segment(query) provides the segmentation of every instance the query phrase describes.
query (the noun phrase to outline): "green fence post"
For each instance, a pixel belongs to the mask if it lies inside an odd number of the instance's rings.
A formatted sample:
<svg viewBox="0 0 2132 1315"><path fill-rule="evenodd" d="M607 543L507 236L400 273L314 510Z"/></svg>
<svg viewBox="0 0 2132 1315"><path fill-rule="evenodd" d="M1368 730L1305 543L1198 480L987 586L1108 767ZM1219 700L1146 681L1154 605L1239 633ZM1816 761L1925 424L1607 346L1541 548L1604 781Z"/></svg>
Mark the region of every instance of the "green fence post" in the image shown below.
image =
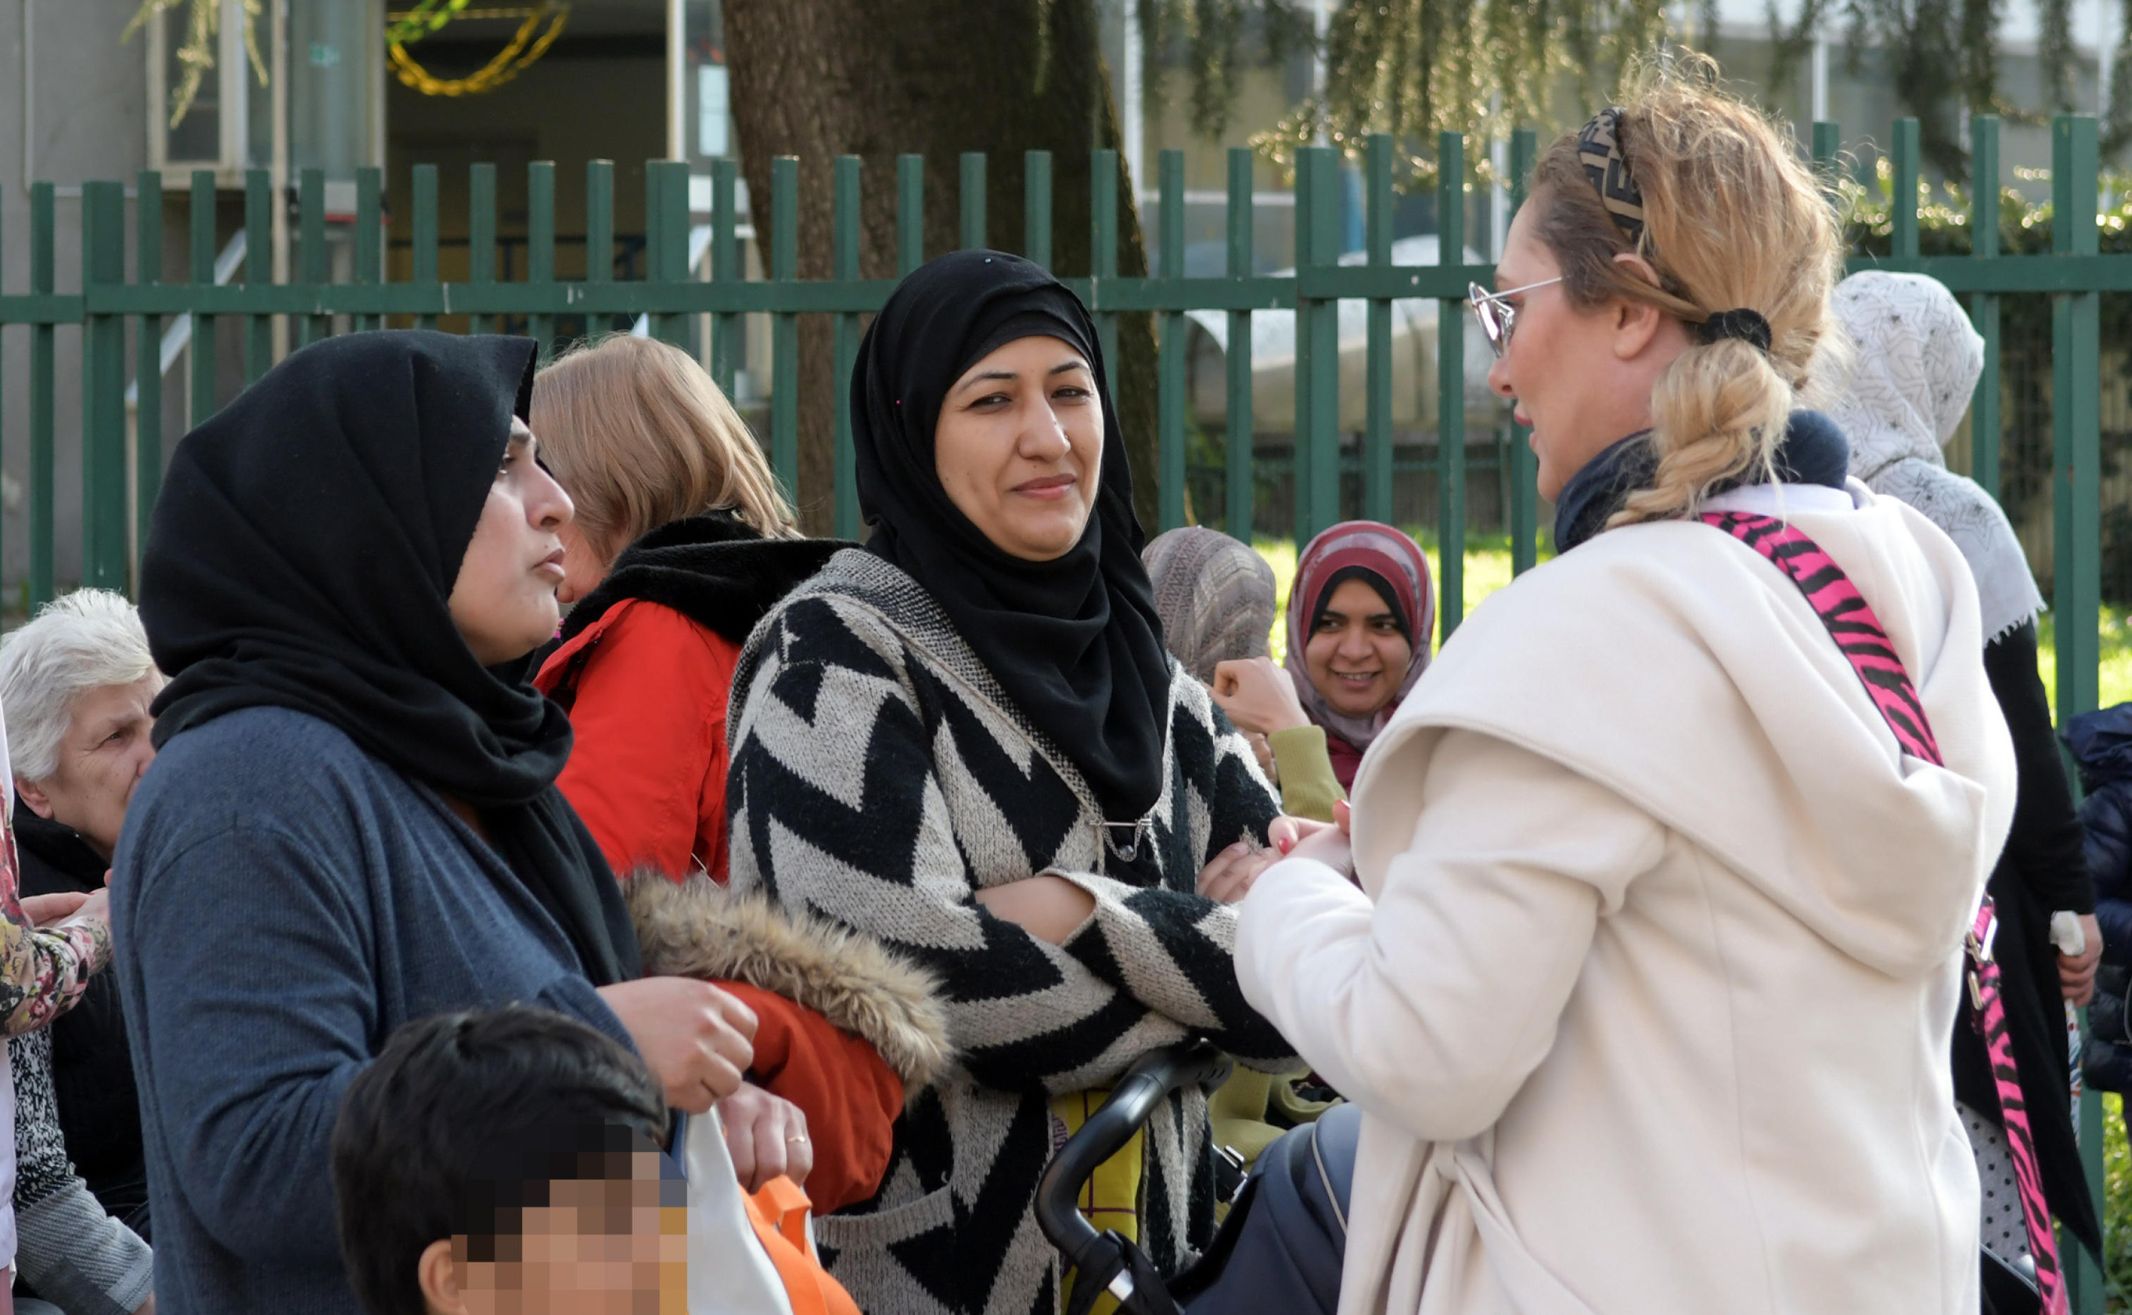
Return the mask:
<svg viewBox="0 0 2132 1315"><path fill-rule="evenodd" d="M1158 526L1163 531L1183 525L1186 519L1186 418L1187 396L1185 315L1181 309L1167 308L1159 312L1158 377ZM1166 281L1183 277L1185 237L1184 210L1184 151L1172 148L1161 151L1158 164L1160 213L1158 248L1161 273Z"/></svg>
<svg viewBox="0 0 2132 1315"><path fill-rule="evenodd" d="M797 314L782 310L772 315L771 373L772 469L794 504L798 502L798 408L800 388ZM771 276L778 283L791 286L798 281L798 218L799 162L796 156L779 156L772 161L772 213Z"/></svg>
<svg viewBox="0 0 2132 1315"><path fill-rule="evenodd" d="M671 240L664 201L667 178L660 161L647 161L642 171L644 187L644 233L643 262L638 274L638 282L647 293L668 281L668 258L671 252ZM664 341L664 315L655 311L646 311L642 314L649 336Z"/></svg>
<svg viewBox="0 0 2132 1315"><path fill-rule="evenodd" d="M1895 121L1893 133L1893 175L1891 257L1898 261L1915 261L1919 254L1918 184L1921 151L1918 119L1905 117Z"/></svg>
<svg viewBox="0 0 2132 1315"><path fill-rule="evenodd" d="M1971 476L1995 499L1999 494L2001 469L2001 322L1999 299L1996 293L1980 292L1971 297L1971 317L1984 345L1984 364L1973 399L1971 415ZM1971 219L1972 253L1975 258L1995 258L2000 252L1999 211L1999 121L1996 116L1980 115L1971 120L1974 194Z"/></svg>
<svg viewBox="0 0 2132 1315"><path fill-rule="evenodd" d="M1374 295L1367 304L1366 339L1366 421L1361 485L1363 516L1387 524L1393 515L1393 480L1391 298ZM1389 134L1375 133L1367 141L1365 181L1367 260L1374 269L1388 269L1391 264L1393 139Z"/></svg>
<svg viewBox="0 0 2132 1315"><path fill-rule="evenodd" d="M964 152L959 158L959 242L962 249L987 248L986 157L982 152Z"/></svg>
<svg viewBox="0 0 2132 1315"><path fill-rule="evenodd" d="M215 276L216 198L213 172L199 169L192 174L189 201L189 245L191 285L199 290L213 287ZM217 411L217 366L216 317L196 311L192 315L189 370L191 396L189 409L191 422L195 427Z"/></svg>
<svg viewBox="0 0 2132 1315"><path fill-rule="evenodd" d="M56 373L54 324L46 320L31 326L29 497L29 605L32 610L54 597L55 497L54 480ZM31 293L48 298L55 290L56 265L53 185L45 181L31 185Z"/></svg>
<svg viewBox="0 0 2132 1315"><path fill-rule="evenodd" d="M688 165L680 161L650 161L645 168L647 195L647 259L644 283L658 296L663 296L689 282L688 253L689 234ZM676 312L652 312L646 317L649 335L670 344L687 347L687 315Z"/></svg>
<svg viewBox="0 0 2132 1315"><path fill-rule="evenodd" d="M1232 310L1227 315L1226 385L1225 532L1248 543L1254 538L1254 509L1256 482L1252 385L1251 312ZM1227 274L1232 281L1248 278L1255 274L1254 217L1254 161L1251 149L1237 146L1228 152L1227 197Z"/></svg>
<svg viewBox="0 0 2132 1315"><path fill-rule="evenodd" d="M125 322L122 314L92 308L106 295L123 292L125 283L124 189L116 181L95 181L84 184L81 210L83 322L82 338L83 496L83 584L124 591L130 560L127 512L125 384Z"/></svg>
<svg viewBox="0 0 2132 1315"><path fill-rule="evenodd" d="M1308 281L1317 270L1336 266L1338 254L1339 155L1330 147L1306 147L1299 151L1297 184L1296 457L1297 550L1314 535L1338 520L1340 504L1338 482L1338 371L1337 300L1312 295Z"/></svg>
<svg viewBox="0 0 2132 1315"><path fill-rule="evenodd" d="M493 287L496 277L497 239L496 195L496 168L493 163L479 162L471 165L469 170L468 257L469 264L467 282L471 287L484 290ZM475 332L483 331L485 318L488 332L502 332L502 316L484 317L476 314L470 318L469 328Z"/></svg>
<svg viewBox="0 0 2132 1315"><path fill-rule="evenodd" d="M2093 290L2052 294L2053 437L2055 566L2052 605L2056 616L2057 716L2062 722L2098 707L2100 647L2100 386L2099 297ZM2052 123L2053 254L2063 256L2097 255L2098 137L2096 120L2088 116L2058 116ZM2065 1248L2074 1309L2082 1315L2103 1310L2104 1276L2082 1248ZM2103 1200L2100 1094L2090 1087L2082 1100L2080 1134L2089 1186L2095 1200Z"/></svg>
<svg viewBox="0 0 2132 1315"><path fill-rule="evenodd" d="M1440 509L1439 557L1439 634L1447 642L1463 618L1463 557L1465 538L1464 314L1458 300L1438 302L1438 485ZM1438 187L1439 263L1447 266L1463 264L1465 244L1464 139L1458 132L1440 134Z"/></svg>
<svg viewBox="0 0 2132 1315"><path fill-rule="evenodd" d="M1509 454L1510 470L1510 514L1513 573L1521 574L1536 564L1538 528L1537 456L1530 445L1530 429L1512 422ZM1526 200L1537 152L1536 134L1530 129L1516 129L1511 140L1510 206L1513 218Z"/></svg>
<svg viewBox="0 0 2132 1315"><path fill-rule="evenodd" d="M597 159L588 161L586 171L584 283L605 284L613 280L615 257L614 234L614 168L611 160ZM588 315L588 336L595 334L601 326L593 326Z"/></svg>
<svg viewBox="0 0 2132 1315"><path fill-rule="evenodd" d="M737 162L727 157L712 162L713 223L712 244L712 279L717 285L737 285L744 280L743 256L737 228ZM723 311L712 316L712 374L719 387L730 398L733 394L745 347L742 318L737 312Z"/></svg>
<svg viewBox="0 0 2132 1315"><path fill-rule="evenodd" d="M438 170L435 164L415 164L412 170L412 284L426 292L441 283L439 269L439 215ZM416 316L416 327L434 330L438 318L433 314L423 313Z"/></svg>
<svg viewBox="0 0 2132 1315"><path fill-rule="evenodd" d="M244 219L247 245L244 279L247 292L271 289L273 285L272 189L269 171L251 168L245 175ZM244 364L247 383L255 381L273 365L272 316L257 312L246 315L243 322L245 330Z"/></svg>
<svg viewBox="0 0 2132 1315"><path fill-rule="evenodd" d="M1118 196L1117 191L1119 168L1116 150L1096 150L1091 157L1091 230L1090 305L1093 310L1106 370L1114 382L1122 375L1117 346L1118 314L1102 310L1106 282L1117 277Z"/></svg>
<svg viewBox="0 0 2132 1315"><path fill-rule="evenodd" d="M161 339L165 328L162 315L150 312L140 317L136 337L134 418L135 502L134 562L146 541L163 465L162 444ZM159 170L142 170L136 177L136 282L143 287L162 282L162 177Z"/></svg>
<svg viewBox="0 0 2132 1315"><path fill-rule="evenodd" d="M1827 184L1833 185L1840 177L1842 144L1840 125L1834 122L1817 120L1812 125L1811 151L1817 168Z"/></svg>
<svg viewBox="0 0 2132 1315"><path fill-rule="evenodd" d="M324 173L320 168L305 168L299 175L299 277L314 306L323 304L328 294L330 279L325 233ZM331 335L331 316L315 312L297 318L296 327L299 347Z"/></svg>
<svg viewBox="0 0 2132 1315"><path fill-rule="evenodd" d="M855 458L849 384L855 364L860 333L856 313L837 313L833 327L835 372L831 388L835 401L834 502L834 532L838 538L855 539L861 530L855 482ZM862 161L857 155L839 156L834 164L832 262L832 276L839 283L856 282L860 277L860 244Z"/></svg>
<svg viewBox="0 0 2132 1315"><path fill-rule="evenodd" d="M357 213L354 241L355 260L354 281L358 286L383 288L385 283L383 253L382 174L376 166L362 166L356 171ZM381 313L353 317L357 329L381 328L384 322ZM194 335L196 350L201 336L196 328ZM212 259L211 228L210 228L209 254Z"/></svg>
<svg viewBox="0 0 2132 1315"><path fill-rule="evenodd" d="M537 161L528 165L527 264L525 282L531 304L539 308L529 318L529 333L537 340L540 359L544 363L552 358L555 335L555 318L547 309L554 297L556 236L555 223L556 170L552 161Z"/></svg>
<svg viewBox="0 0 2132 1315"><path fill-rule="evenodd" d="M1025 224L1024 255L1032 262L1048 269L1052 262L1052 156L1049 151L1030 150L1024 156L1024 192Z"/></svg>
<svg viewBox="0 0 2132 1315"><path fill-rule="evenodd" d="M924 222L924 156L906 153L898 157L896 167L896 212L897 268L899 277L910 273L925 262Z"/></svg>
<svg viewBox="0 0 2132 1315"><path fill-rule="evenodd" d="M2090 291L2052 294L2054 520L2056 535L2054 605L2058 651L2058 715L2062 720L2096 707L2099 651L2099 445L2099 326L2097 293ZM2093 217L2097 194L2097 140L2095 120L2085 116L2058 116L2053 123L2053 251L2055 255L2092 256L2099 250Z"/></svg>

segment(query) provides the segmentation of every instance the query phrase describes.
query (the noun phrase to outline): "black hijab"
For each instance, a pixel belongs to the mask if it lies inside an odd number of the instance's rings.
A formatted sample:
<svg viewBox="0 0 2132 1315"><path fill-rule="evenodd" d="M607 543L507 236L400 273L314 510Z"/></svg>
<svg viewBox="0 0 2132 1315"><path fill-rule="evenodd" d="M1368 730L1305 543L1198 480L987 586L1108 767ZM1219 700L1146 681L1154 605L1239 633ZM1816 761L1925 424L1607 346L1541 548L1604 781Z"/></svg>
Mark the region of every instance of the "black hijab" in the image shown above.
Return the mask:
<svg viewBox="0 0 2132 1315"><path fill-rule="evenodd" d="M294 709L326 721L402 774L475 807L503 860L566 932L591 980L602 985L638 976L637 946L619 890L596 846L553 783L570 753L571 731L564 712L527 685L528 661L482 668L452 621L447 602L505 450L512 417L526 415L536 348L528 339L395 330L334 337L293 353L177 446L157 502L142 566L141 614L157 664L172 679L154 704L156 744L227 713L258 705Z"/></svg>
<svg viewBox="0 0 2132 1315"><path fill-rule="evenodd" d="M623 552L601 584L579 601L562 623L561 638L566 644L621 602L638 598L668 607L735 644L744 644L756 624L787 594L821 569L835 552L855 545L840 540L767 538L730 512L715 509L652 529Z"/></svg>
<svg viewBox="0 0 2132 1315"><path fill-rule="evenodd" d="M903 279L867 332L850 382L857 484L863 514L874 529L867 548L923 585L1032 725L1068 755L1091 785L1108 821L1137 822L1152 808L1161 791L1171 671L1141 554L1143 535L1133 511L1130 470L1093 325L1081 301L1043 269L1014 255L973 249L937 258ZM1051 336L1072 345L1092 366L1105 436L1095 508L1077 545L1053 562L1028 562L1000 550L956 508L937 476L933 434L946 392L972 364L1002 345L1029 336Z"/></svg>

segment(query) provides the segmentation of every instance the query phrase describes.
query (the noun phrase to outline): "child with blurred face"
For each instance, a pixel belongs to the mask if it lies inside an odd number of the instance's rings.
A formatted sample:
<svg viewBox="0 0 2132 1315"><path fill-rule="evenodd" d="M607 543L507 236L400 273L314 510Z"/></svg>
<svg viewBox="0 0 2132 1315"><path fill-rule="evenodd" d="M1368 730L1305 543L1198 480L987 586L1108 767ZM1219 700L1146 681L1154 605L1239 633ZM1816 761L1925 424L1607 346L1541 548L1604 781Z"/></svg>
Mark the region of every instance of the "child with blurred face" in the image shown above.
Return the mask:
<svg viewBox="0 0 2132 1315"><path fill-rule="evenodd" d="M586 1026L553 1013L512 1005L494 1012L437 1016L407 1025L349 1090L334 1133L333 1164L344 1255L356 1292L371 1315L654 1315L686 1309L686 1189L659 1150L667 1120L660 1089L634 1055Z"/></svg>

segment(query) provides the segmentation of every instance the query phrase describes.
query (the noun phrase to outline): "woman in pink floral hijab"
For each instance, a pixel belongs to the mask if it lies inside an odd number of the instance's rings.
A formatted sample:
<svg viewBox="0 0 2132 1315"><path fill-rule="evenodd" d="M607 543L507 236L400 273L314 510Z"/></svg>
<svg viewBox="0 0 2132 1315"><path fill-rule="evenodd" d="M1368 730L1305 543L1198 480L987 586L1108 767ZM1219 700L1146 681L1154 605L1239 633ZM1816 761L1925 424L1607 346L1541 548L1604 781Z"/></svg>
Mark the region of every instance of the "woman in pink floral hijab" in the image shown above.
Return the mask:
<svg viewBox="0 0 2132 1315"><path fill-rule="evenodd" d="M1289 599L1286 665L1308 718L1325 731L1334 773L1343 788L1350 788L1363 753L1419 679L1430 661L1435 604L1428 559L1413 538L1393 527L1367 520L1338 523L1313 538L1300 556Z"/></svg>

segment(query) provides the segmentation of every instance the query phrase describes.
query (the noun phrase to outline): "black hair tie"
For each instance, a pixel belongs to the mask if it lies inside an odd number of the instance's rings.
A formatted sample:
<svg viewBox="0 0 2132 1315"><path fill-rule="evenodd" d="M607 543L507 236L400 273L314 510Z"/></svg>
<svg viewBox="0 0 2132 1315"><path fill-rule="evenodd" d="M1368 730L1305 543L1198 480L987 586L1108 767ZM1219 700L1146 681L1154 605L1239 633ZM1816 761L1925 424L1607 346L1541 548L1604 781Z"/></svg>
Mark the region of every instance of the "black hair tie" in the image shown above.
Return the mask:
<svg viewBox="0 0 2132 1315"><path fill-rule="evenodd" d="M1737 308L1714 313L1697 327L1697 340L1703 344L1712 344L1728 339L1737 339L1747 342L1766 353L1771 350L1773 339L1770 323L1759 312L1746 308Z"/></svg>

